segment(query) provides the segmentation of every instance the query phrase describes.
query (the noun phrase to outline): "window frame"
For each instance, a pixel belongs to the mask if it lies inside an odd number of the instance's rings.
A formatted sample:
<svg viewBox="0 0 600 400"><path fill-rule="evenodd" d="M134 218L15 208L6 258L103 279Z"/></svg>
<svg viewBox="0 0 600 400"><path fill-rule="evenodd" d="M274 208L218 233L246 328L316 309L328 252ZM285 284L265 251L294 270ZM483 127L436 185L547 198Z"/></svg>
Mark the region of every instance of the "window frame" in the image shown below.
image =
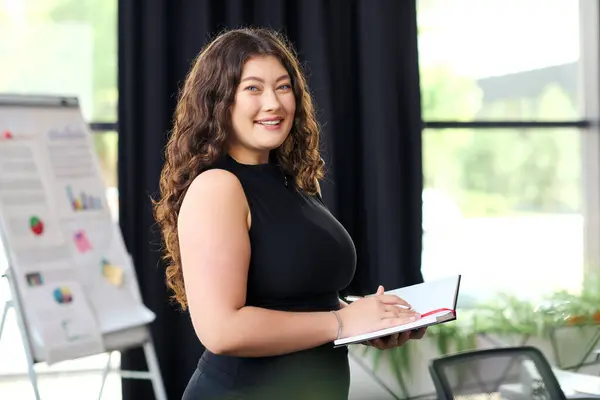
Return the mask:
<svg viewBox="0 0 600 400"><path fill-rule="evenodd" d="M580 67L581 75L580 84L582 100L583 114L588 124L587 128L582 131L581 153L582 159L582 177L584 229L584 277L600 275L600 130L599 122L600 116L600 83L598 75L600 71L600 6L598 2L579 0L580 42Z"/></svg>
<svg viewBox="0 0 600 400"><path fill-rule="evenodd" d="M90 130L95 134L102 133L110 131L112 132L113 131L117 133L117 136L119 133L118 128L118 124L116 121L112 122L95 122L93 121L88 123Z"/></svg>

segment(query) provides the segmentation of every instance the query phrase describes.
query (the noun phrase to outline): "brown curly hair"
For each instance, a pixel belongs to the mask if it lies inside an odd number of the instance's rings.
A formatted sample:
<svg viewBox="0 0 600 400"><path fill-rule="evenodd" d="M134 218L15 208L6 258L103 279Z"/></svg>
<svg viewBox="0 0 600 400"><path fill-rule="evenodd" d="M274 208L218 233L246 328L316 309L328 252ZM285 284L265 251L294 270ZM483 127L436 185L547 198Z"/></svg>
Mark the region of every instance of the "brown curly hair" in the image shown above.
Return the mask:
<svg viewBox="0 0 600 400"><path fill-rule="evenodd" d="M189 72L179 95L174 117L174 125L165 150L165 161L160 178L160 198L153 202L155 218L162 232L165 253L167 286L174 292L173 298L185 311L187 304L179 248L177 218L184 196L195 177L208 168L224 154L227 137L232 131L230 110L235 100L235 94L240 81L245 61L256 56L274 56L280 61L290 76L296 103L295 119L289 135L280 147L272 151L271 155L294 180L298 188L310 194L315 194L318 189L318 182L323 176L323 162L319 152L319 129L309 91L294 50L283 36L277 32L265 29L245 28L223 32L202 49Z"/></svg>

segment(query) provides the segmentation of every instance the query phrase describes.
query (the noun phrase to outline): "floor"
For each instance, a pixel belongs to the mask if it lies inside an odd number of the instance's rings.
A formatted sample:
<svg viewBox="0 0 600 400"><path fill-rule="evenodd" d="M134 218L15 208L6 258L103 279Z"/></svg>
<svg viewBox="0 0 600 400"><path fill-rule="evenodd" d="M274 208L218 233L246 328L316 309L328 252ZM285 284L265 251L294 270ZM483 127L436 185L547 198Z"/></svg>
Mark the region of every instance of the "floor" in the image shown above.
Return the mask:
<svg viewBox="0 0 600 400"><path fill-rule="evenodd" d="M38 379L41 399L80 400L98 400L101 378L101 372L72 372L67 375L52 375ZM394 398L383 389L354 361L350 359L352 375L352 384L349 400L386 400ZM26 375L7 377L0 377L0 400L35 400L34 395ZM121 382L117 374L109 374L101 400L121 400Z"/></svg>
<svg viewBox="0 0 600 400"><path fill-rule="evenodd" d="M35 366L38 373L38 386L42 400L121 400L121 379L116 373L109 374L104 388L102 399L98 398L101 383L102 369L107 364L108 356L104 354L73 361L58 364L52 368L48 368L43 365ZM24 352L20 344L20 338L15 325L8 321L0 346L0 400L35 400L32 387L28 378ZM364 366L350 357L351 376L352 381L349 400L384 400L393 399L365 370ZM119 362L119 354L114 352L111 363L113 368L118 368Z"/></svg>

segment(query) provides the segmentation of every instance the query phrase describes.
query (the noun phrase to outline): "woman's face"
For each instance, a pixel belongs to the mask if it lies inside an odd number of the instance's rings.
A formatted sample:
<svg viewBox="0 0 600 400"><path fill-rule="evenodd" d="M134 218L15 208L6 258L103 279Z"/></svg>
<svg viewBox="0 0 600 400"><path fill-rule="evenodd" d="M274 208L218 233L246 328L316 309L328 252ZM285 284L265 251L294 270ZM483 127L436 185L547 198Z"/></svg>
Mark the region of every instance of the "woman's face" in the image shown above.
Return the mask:
<svg viewBox="0 0 600 400"><path fill-rule="evenodd" d="M234 132L229 142L229 151L233 157L243 162L252 163L264 163L268 161L269 151L278 147L283 143L289 134L294 121L296 104L290 76L278 59L272 56L252 57L245 63L231 112L232 124Z"/></svg>

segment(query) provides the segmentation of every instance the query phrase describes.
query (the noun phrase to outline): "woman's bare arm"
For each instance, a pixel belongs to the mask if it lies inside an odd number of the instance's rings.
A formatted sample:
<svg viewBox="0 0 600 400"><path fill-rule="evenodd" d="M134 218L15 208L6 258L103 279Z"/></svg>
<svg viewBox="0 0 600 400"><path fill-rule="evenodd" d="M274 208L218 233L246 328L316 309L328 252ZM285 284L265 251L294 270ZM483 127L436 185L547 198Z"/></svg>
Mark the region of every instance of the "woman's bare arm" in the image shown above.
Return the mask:
<svg viewBox="0 0 600 400"><path fill-rule="evenodd" d="M248 357L278 355L315 347L332 341L337 337L338 323L334 314L327 312L292 312L276 311L246 306L246 290L250 250L248 231L249 210L241 184L233 174L223 170L209 170L197 177L188 190L181 208L178 221L179 240L187 298L195 331L205 347L214 353Z"/></svg>

